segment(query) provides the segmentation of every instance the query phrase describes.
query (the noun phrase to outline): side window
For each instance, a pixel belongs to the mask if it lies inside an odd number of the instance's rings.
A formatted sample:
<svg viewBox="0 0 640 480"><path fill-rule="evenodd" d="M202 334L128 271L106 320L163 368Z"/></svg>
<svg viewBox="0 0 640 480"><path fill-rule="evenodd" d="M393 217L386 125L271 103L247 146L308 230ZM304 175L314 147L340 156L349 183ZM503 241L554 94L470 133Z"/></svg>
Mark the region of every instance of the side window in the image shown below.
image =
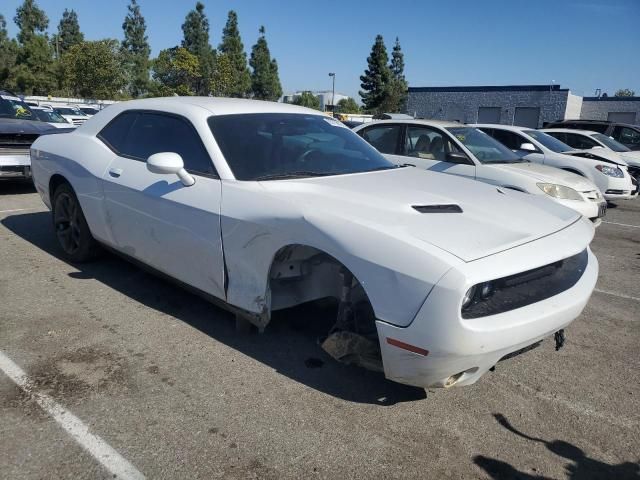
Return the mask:
<svg viewBox="0 0 640 480"><path fill-rule="evenodd" d="M578 149L590 149L599 145L597 142L585 136L571 133L566 133L566 140L560 139L572 147Z"/></svg>
<svg viewBox="0 0 640 480"><path fill-rule="evenodd" d="M450 141L448 137L443 133L426 127L408 126L405 144L405 155L421 158L445 161L447 152L456 151L460 151L458 147Z"/></svg>
<svg viewBox="0 0 640 480"><path fill-rule="evenodd" d="M121 153L144 161L153 154L163 152L173 152L178 154L182 157L185 167L190 173L216 175L211 159L206 151L198 134L187 120L175 116L159 113L140 112L130 130Z"/></svg>
<svg viewBox="0 0 640 480"><path fill-rule="evenodd" d="M102 140L109 148L117 153L122 153L125 146L125 142L130 128L138 114L133 112L127 112L121 114L115 118L102 129L98 135L98 138Z"/></svg>
<svg viewBox="0 0 640 480"><path fill-rule="evenodd" d="M401 125L384 125L373 126L365 129L361 132L361 136L381 153L395 154L396 152L401 130Z"/></svg>
<svg viewBox="0 0 640 480"><path fill-rule="evenodd" d="M627 127L615 126L613 133L613 137L620 142L626 145L640 145L640 133L636 130Z"/></svg>
<svg viewBox="0 0 640 480"><path fill-rule="evenodd" d="M522 137L518 134L507 130L495 129L493 134L493 138L501 143L511 150L520 150L522 143L528 143L526 139Z"/></svg>

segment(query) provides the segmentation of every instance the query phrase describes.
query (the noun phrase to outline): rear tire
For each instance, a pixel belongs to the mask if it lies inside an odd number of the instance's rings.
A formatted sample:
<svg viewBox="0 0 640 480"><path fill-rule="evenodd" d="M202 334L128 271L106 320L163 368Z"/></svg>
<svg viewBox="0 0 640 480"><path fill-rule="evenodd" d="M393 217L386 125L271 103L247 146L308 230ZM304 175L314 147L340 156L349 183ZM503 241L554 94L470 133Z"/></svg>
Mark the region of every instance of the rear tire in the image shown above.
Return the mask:
<svg viewBox="0 0 640 480"><path fill-rule="evenodd" d="M88 261L97 257L100 252L100 247L97 241L92 236L76 195L69 184L63 183L56 188L53 198L52 207L54 229L58 243L62 251L64 258L70 261L79 263Z"/></svg>

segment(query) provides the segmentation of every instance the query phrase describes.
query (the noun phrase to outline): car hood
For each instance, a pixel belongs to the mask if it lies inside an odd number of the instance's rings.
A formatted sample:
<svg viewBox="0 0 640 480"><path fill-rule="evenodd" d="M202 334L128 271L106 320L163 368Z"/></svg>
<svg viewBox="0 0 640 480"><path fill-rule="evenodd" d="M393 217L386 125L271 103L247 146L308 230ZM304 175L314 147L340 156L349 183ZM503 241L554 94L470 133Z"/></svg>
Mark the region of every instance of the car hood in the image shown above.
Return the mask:
<svg viewBox="0 0 640 480"><path fill-rule="evenodd" d="M636 167L640 167L640 151L630 151L628 152L621 152L617 153L622 157L622 159L626 161L628 165L634 166Z"/></svg>
<svg viewBox="0 0 640 480"><path fill-rule="evenodd" d="M556 168L530 162L518 162L520 163L500 164L493 165L491 166L511 172L522 174L532 178L538 182L550 183L564 185L579 191L590 191L597 188L594 184L587 179L573 173Z"/></svg>
<svg viewBox="0 0 640 480"><path fill-rule="evenodd" d="M616 152L603 148L601 149L575 150L561 152L565 155L575 156L579 156L587 158L598 161L603 161L609 163L614 163L622 166L626 166L627 162Z"/></svg>
<svg viewBox="0 0 640 480"><path fill-rule="evenodd" d="M476 181L410 167L393 170L315 178L260 182L267 192L288 200L301 209L306 220L312 223L316 221L327 224L326 219L331 217L338 233L340 221L362 223L374 234L393 235L413 244L423 242L444 250L467 262L500 252L554 233L577 221L580 217L576 212L540 196L501 189ZM412 207L431 207L443 205L458 205L462 213L446 213L437 210L432 213L421 213ZM375 238L368 238L369 242L375 243Z"/></svg>

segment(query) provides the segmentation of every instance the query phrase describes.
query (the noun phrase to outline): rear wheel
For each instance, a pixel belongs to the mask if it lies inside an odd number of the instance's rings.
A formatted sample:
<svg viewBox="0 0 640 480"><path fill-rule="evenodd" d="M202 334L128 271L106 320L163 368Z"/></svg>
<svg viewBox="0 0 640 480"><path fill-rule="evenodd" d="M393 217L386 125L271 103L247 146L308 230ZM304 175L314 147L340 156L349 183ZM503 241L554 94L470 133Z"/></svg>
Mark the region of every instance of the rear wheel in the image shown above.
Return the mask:
<svg viewBox="0 0 640 480"><path fill-rule="evenodd" d="M73 262L84 262L95 258L98 254L100 250L99 245L91 234L83 213L79 202L73 190L67 183L60 185L55 191L53 199L53 221L57 239L65 258Z"/></svg>

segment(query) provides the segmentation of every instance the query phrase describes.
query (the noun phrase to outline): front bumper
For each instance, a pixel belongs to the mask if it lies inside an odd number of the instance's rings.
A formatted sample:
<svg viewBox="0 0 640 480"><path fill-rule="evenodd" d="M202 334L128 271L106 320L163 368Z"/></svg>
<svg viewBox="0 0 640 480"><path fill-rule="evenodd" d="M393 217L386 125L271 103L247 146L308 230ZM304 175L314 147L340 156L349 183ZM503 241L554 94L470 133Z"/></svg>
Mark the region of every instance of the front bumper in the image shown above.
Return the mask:
<svg viewBox="0 0 640 480"><path fill-rule="evenodd" d="M376 323L379 337L385 374L387 378L397 382L422 387L464 386L474 383L503 357L533 344L570 324L582 311L588 301L597 281L598 263L592 252L588 249L588 262L583 274L574 286L548 299L517 309L494 315L472 319L462 319L460 312L462 292L483 277L487 280L501 276L514 253L540 259L540 265L550 264L548 252L555 242L570 242L572 248L564 250L561 259L576 253L576 247L585 249L573 236L577 229L569 227L563 234L551 236L521 247L473 262L449 271L433 289L412 323L407 327L399 327L380 321ZM412 351L397 345L406 345L418 347Z"/></svg>
<svg viewBox="0 0 640 480"><path fill-rule="evenodd" d="M28 150L26 154L20 154L0 155L0 178L8 178L12 179L19 178L31 178L31 164Z"/></svg>

